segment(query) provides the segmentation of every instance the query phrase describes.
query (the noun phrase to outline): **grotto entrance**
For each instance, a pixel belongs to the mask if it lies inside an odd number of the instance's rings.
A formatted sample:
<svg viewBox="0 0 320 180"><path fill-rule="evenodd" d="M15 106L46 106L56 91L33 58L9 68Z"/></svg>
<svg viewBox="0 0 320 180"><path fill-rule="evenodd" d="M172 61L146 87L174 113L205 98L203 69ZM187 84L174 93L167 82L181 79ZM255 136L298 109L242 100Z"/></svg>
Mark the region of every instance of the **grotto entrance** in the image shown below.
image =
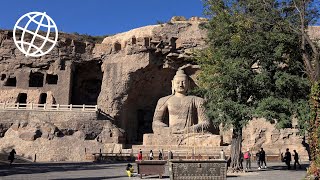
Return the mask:
<svg viewBox="0 0 320 180"><path fill-rule="evenodd" d="M74 65L74 70L72 73L72 87L71 104L80 105L84 104L91 105L96 105L99 94L100 94L103 75L101 68L101 61L84 61L86 62L82 62L76 63Z"/></svg>

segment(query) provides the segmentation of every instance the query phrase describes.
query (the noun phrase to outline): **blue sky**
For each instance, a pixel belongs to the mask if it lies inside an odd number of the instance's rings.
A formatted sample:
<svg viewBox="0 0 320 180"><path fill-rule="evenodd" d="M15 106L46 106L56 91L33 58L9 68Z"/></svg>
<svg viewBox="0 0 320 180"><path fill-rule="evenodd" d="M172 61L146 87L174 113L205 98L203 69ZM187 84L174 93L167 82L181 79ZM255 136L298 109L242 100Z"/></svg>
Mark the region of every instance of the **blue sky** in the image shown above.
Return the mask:
<svg viewBox="0 0 320 180"><path fill-rule="evenodd" d="M72 33L73 32L77 32L81 34L100 35L113 34L130 30L131 29L147 25L156 24L157 21L167 22L172 16L184 16L188 18L192 16L203 16L203 5L201 0L7 0L1 3L0 20L0 29L13 29L14 26L19 17L28 12L36 11L41 12L46 12L56 23L59 31Z"/></svg>
<svg viewBox="0 0 320 180"><path fill-rule="evenodd" d="M25 13L34 11L45 12L54 20L58 27L58 30L61 31L70 33L77 32L81 34L100 35L109 35L127 31L134 28L154 24L158 21L166 22L173 16L184 16L188 18L192 16L203 16L203 5L202 0L6 0L1 3L0 20L0 29L13 29L15 22ZM320 25L320 21L316 24Z"/></svg>

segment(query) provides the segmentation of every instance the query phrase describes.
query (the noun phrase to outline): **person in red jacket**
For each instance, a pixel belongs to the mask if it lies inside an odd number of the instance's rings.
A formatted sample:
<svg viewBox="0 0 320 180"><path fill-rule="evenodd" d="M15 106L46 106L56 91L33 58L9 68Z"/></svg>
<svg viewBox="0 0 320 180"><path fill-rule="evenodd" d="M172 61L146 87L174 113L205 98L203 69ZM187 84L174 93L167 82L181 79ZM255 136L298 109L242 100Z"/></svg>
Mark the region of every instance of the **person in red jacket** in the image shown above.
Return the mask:
<svg viewBox="0 0 320 180"><path fill-rule="evenodd" d="M138 152L137 160L142 160L142 152L140 148L139 154Z"/></svg>

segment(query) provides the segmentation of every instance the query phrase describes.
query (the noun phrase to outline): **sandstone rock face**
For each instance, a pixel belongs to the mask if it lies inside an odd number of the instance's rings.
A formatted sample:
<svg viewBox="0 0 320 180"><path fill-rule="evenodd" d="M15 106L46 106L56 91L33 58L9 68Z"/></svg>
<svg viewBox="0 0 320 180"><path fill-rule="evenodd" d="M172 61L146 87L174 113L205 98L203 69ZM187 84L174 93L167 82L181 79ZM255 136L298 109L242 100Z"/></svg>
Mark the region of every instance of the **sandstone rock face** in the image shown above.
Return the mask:
<svg viewBox="0 0 320 180"><path fill-rule="evenodd" d="M187 75L191 77L191 88L197 86L195 77L200 68L188 61L194 51L205 47L206 31L200 28L207 19L194 17L187 20L181 17L175 17L168 23L143 27L105 38L102 43L96 43L81 36L69 34L59 34L58 43L50 53L39 58L25 57L14 45L12 31L0 31L0 150L8 150L12 147L16 148L17 152L31 158L37 153L37 160L50 161L66 160L75 161L83 160L85 147L87 152L99 152L100 148L104 152L119 152L123 144L142 143L143 134L152 133L152 119L157 102L160 98L171 94L171 80L178 67L186 66L185 71ZM2 103L29 103L53 105L51 104L98 105L99 109L99 114L54 111L28 111L2 110ZM284 132L273 130L272 138L264 135L264 129L252 132L257 138L246 136L244 142L251 146L274 142L285 145L295 137L295 133L288 130ZM309 30L314 36L318 36L318 29ZM26 40L33 38L26 36ZM227 135L223 140L227 140Z"/></svg>
<svg viewBox="0 0 320 180"><path fill-rule="evenodd" d="M295 149L299 154L300 158L303 160L309 160L308 151L308 146L303 137L299 134L299 130L293 128L277 129L275 124L272 124L268 121L262 118L258 118L260 119L255 119L251 120L243 130L243 138L242 151L245 152L248 148L255 153L261 148L265 150L267 155L280 155L281 153L285 153L287 147L291 152ZM232 134L232 130L227 131L222 131L221 134L223 137L223 143L226 145L231 143Z"/></svg>

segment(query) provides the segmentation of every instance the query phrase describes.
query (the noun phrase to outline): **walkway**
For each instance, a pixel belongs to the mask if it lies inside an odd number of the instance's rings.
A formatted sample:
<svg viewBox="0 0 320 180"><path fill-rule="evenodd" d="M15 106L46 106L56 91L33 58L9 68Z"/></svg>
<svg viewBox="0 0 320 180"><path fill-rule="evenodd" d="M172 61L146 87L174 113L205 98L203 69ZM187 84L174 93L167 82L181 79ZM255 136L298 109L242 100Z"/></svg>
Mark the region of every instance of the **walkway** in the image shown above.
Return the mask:
<svg viewBox="0 0 320 180"><path fill-rule="evenodd" d="M9 168L8 165L0 164L0 180L42 180L46 179L55 180L82 180L86 179L97 180L109 179L124 180L129 178L126 177L125 170L126 163L115 163L101 164L91 163L48 163L26 164L16 164ZM229 175L228 179L235 180L301 180L306 174L305 168L307 167L307 163L303 165L304 170L285 170L285 167L283 163L273 163L265 170L258 170L254 167L253 172L246 173L242 173ZM153 176L146 179L157 179L157 176ZM165 179L169 179L167 171L164 178ZM130 179L139 179L137 176ZM136 166L133 167L136 169Z"/></svg>

